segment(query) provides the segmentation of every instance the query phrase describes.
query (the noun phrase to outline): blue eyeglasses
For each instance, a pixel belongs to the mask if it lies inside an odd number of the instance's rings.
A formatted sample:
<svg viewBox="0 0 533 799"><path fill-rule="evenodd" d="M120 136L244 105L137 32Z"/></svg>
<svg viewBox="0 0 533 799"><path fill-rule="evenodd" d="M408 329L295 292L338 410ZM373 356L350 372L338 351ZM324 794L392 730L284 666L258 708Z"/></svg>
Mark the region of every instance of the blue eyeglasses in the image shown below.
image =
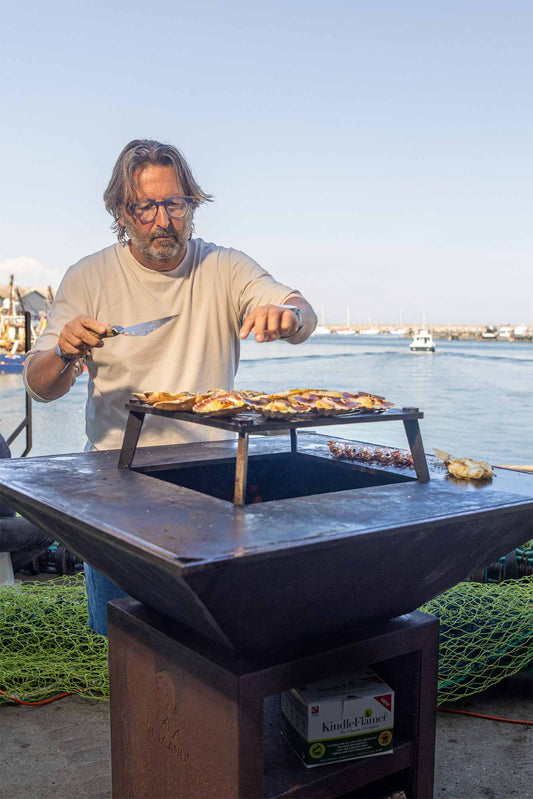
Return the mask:
<svg viewBox="0 0 533 799"><path fill-rule="evenodd" d="M180 218L184 216L188 213L193 197L172 197L162 201L144 200L132 204L128 206L129 213L142 223L150 223L156 218L159 206L163 206L169 217L174 218Z"/></svg>

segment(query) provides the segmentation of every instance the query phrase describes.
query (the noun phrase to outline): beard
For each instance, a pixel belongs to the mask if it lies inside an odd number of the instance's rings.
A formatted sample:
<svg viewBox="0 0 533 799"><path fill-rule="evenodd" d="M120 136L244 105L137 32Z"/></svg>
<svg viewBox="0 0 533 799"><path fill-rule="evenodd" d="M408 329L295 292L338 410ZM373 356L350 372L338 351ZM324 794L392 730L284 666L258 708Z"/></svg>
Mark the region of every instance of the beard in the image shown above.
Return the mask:
<svg viewBox="0 0 533 799"><path fill-rule="evenodd" d="M134 225L126 224L126 231L132 244L140 254L152 261L164 262L174 260L184 255L187 248L187 244L192 227L189 223L179 232L170 221L166 228L158 227L144 235L138 231Z"/></svg>

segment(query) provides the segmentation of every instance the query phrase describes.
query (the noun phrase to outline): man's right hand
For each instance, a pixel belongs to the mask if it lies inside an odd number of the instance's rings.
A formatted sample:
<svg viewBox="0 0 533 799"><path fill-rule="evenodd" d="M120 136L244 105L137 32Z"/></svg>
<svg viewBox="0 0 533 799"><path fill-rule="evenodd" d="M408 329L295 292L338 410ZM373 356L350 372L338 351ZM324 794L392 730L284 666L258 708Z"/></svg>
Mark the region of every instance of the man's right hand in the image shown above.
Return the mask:
<svg viewBox="0 0 533 799"><path fill-rule="evenodd" d="M24 371L26 384L37 397L43 400L48 401L61 397L69 391L74 382L76 372L74 367L70 367L59 357L55 346L50 349L36 352L27 357ZM101 336L107 331L108 325L97 321L89 317L80 315L66 324L61 331L58 342L59 349L62 355L73 362L82 357L88 355L92 348L105 346Z"/></svg>
<svg viewBox="0 0 533 799"><path fill-rule="evenodd" d="M101 338L108 328L108 324L103 324L87 316L80 315L67 323L63 328L60 334L58 342L59 348L61 352L66 358L75 359L80 358L89 354L92 348L99 347L103 347L104 343Z"/></svg>

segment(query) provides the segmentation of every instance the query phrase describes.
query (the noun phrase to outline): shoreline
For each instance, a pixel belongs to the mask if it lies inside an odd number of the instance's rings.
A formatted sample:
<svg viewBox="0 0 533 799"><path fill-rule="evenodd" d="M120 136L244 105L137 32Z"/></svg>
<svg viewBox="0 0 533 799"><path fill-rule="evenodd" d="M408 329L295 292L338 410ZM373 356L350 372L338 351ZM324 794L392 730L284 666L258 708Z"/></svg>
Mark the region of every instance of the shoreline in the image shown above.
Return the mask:
<svg viewBox="0 0 533 799"><path fill-rule="evenodd" d="M392 337L396 339L410 339L422 329L427 330L435 340L450 340L525 343L533 342L533 327L521 326L499 326L493 327L470 325L408 325L400 327L386 324L373 326L363 325L320 324L313 335L360 335L374 338L380 336Z"/></svg>

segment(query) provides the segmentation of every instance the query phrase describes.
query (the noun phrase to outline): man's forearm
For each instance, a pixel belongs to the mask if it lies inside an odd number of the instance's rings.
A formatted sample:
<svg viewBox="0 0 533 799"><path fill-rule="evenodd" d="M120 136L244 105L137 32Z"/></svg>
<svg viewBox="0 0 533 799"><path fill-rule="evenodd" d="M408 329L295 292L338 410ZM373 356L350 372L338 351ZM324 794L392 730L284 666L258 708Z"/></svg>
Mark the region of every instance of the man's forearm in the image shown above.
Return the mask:
<svg viewBox="0 0 533 799"><path fill-rule="evenodd" d="M300 309L301 315L302 327L300 331L284 340L292 344L298 344L304 342L309 337L316 327L317 323L317 317L313 309L307 301L301 296L296 295L288 297L285 301L286 304L294 305Z"/></svg>
<svg viewBox="0 0 533 799"><path fill-rule="evenodd" d="M75 361L68 365L57 355L55 349L49 349L32 354L28 359L25 369L25 379L28 386L36 395L44 400L54 400L66 394L73 385L75 376ZM66 370L61 374L62 370L67 366Z"/></svg>

